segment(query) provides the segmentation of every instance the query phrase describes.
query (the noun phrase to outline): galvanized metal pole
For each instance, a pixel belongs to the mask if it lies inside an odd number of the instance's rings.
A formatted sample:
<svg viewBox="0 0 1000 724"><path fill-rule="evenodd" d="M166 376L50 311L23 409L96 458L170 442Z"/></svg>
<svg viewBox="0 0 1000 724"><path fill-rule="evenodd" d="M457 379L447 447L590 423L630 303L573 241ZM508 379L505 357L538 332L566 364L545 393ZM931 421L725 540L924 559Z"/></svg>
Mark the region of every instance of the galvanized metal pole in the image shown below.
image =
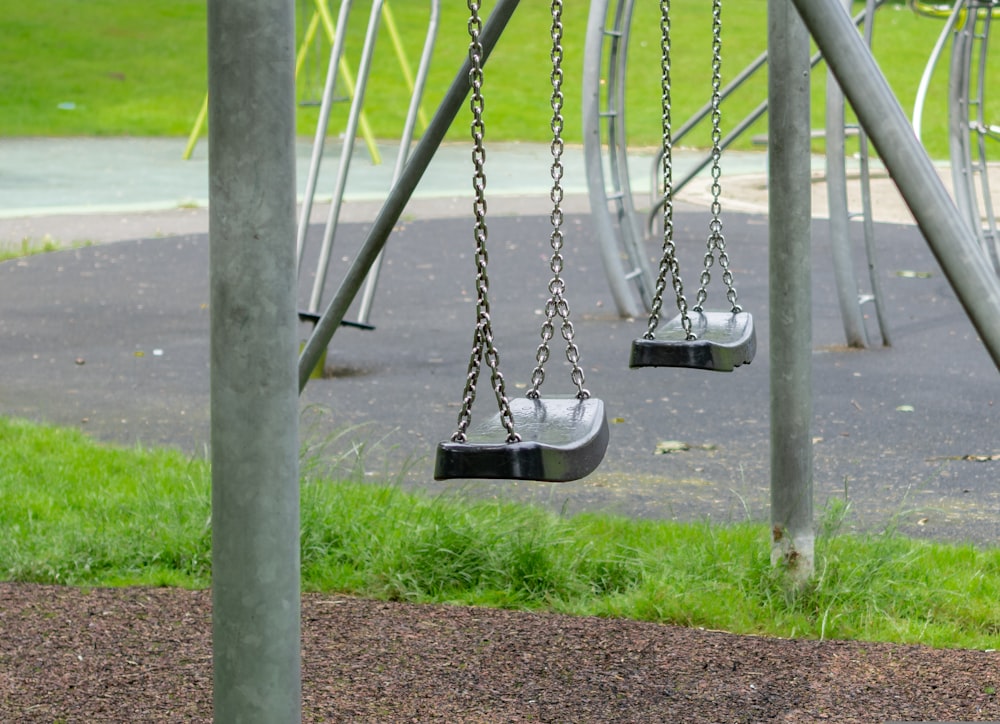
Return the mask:
<svg viewBox="0 0 1000 724"><path fill-rule="evenodd" d="M348 35L346 31L335 33L322 95L310 162L297 229L296 244L298 262L300 271L310 222L311 214L321 167L326 137L329 129L329 122L335 100L336 81L338 68L343 58L343 51ZM335 28L346 29L352 4L351 0L342 0ZM363 110L358 107L358 119Z"/></svg>
<svg viewBox="0 0 1000 724"><path fill-rule="evenodd" d="M211 388L214 718L218 722L294 722L301 721L297 338L296 303L294 102L294 0L208 0L211 341Z"/></svg>
<svg viewBox="0 0 1000 724"><path fill-rule="evenodd" d="M811 361L812 356L810 139L810 50L808 33L789 0L768 0L769 95L769 239L771 434L771 483L772 563L784 565L793 577L802 580L812 575L814 550Z"/></svg>
<svg viewBox="0 0 1000 724"><path fill-rule="evenodd" d="M853 29L846 11L837 1L792 0L796 6L904 198L937 259L996 365L1000 369L1000 283L978 243L974 231L961 215L937 174L933 165L861 36Z"/></svg>
<svg viewBox="0 0 1000 724"><path fill-rule="evenodd" d="M851 254L851 238L845 160L846 151L845 138L846 106L844 96L832 73L828 70L826 97L826 172L832 261L841 313L847 344L852 347L864 348L868 346L867 334L859 301L859 289ZM853 0L842 0L849 11Z"/></svg>
<svg viewBox="0 0 1000 724"><path fill-rule="evenodd" d="M328 270L351 162L358 125L363 109L364 99L380 23L383 0L373 0L361 58L346 127L344 131L336 179L315 273L314 282L307 311L311 313L318 313L326 281ZM302 222L308 225L308 218L303 217ZM300 259L302 251L300 247L299 251Z"/></svg>

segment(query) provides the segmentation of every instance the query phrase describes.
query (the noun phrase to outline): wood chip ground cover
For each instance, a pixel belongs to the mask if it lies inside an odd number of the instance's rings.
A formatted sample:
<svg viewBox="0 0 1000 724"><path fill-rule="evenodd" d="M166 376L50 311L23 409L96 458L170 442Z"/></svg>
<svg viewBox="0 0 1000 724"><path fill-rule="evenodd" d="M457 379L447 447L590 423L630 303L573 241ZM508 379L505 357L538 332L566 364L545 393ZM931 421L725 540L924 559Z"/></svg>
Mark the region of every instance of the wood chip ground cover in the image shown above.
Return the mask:
<svg viewBox="0 0 1000 724"><path fill-rule="evenodd" d="M368 600L336 595L303 595L303 722L772 722L1000 721L1000 653L853 642L792 640L747 636L634 621ZM209 722L212 715L211 592L158 588L84 589L22 584L0 584L0 722Z"/></svg>

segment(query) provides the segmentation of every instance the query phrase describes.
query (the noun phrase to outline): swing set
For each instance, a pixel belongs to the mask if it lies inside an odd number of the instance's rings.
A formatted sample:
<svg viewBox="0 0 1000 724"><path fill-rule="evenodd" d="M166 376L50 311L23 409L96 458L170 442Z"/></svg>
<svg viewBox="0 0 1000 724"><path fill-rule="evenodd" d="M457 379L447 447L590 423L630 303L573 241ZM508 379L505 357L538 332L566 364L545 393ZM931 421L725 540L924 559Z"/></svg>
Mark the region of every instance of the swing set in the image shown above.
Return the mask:
<svg viewBox="0 0 1000 724"><path fill-rule="evenodd" d="M469 54L420 142L414 150L335 295L322 314L315 310L315 327L299 358L300 389L305 386L371 267L378 259L391 228L471 89L473 163L476 314L472 346L456 432L436 449L435 475L436 479L479 478L565 482L588 476L602 461L610 435L603 402L584 388L584 377L563 276L562 152L563 102L562 0L552 0L551 97L551 245L549 293L530 388L524 398L509 399L494 338L490 302L487 239L483 88L485 62L517 4L514 0L500 1L484 25L479 15L480 3L469 0ZM713 115L713 203L709 235L694 306L689 308L684 294L673 231L670 191L671 164L669 0L661 0L662 35L664 176L665 187L663 255L656 299L644 337L632 343L631 367L682 367L725 372L752 361L757 346L752 316L739 307L721 222L719 103L721 79L721 0L713 2L712 81ZM541 389L557 323L566 348L575 394L542 398ZM472 411L484 362L498 410L493 417L472 427ZM714 264L718 263L730 308L724 312L704 309ZM659 324L667 276L671 279L679 315L664 325Z"/></svg>
<svg viewBox="0 0 1000 724"><path fill-rule="evenodd" d="M299 359L300 390L304 386L370 268L377 259L399 213L471 89L473 163L476 312L472 348L455 433L437 446L434 476L438 479L483 478L564 482L590 475L601 461L608 445L608 427L603 403L586 389L563 275L562 186L562 0L551 1L552 213L549 296L530 386L525 398L509 399L493 332L488 265L483 94L484 64L517 4L515 0L500 0L485 26L479 16L480 2L469 0L470 53L425 133L402 172L343 281L323 313L315 312L316 326ZM711 218L693 306L689 303L682 280L673 216L670 0L660 0L660 14L663 215L661 259L645 333L631 344L629 367L674 367L727 372L752 361L756 352L756 334L752 315L740 306L723 229L721 202L721 67L722 63L721 0L713 0L711 39ZM542 398L541 389L556 324L560 325L575 394ZM498 413L473 427L472 409L485 362ZM710 310L705 307L715 267L725 289L726 308ZM678 313L667 321L661 320L669 283Z"/></svg>
<svg viewBox="0 0 1000 724"><path fill-rule="evenodd" d="M300 550L296 372L301 393L447 132L472 90L481 104L482 70L519 1L499 0L480 31L477 0L470 0L470 51L388 195L337 290L320 315L294 369L289 354L295 343L295 263L288 239L293 231L292 53L249 74L244 66L221 60L261 53L293 35L290 14L274 13L274 2L212 2L208 20L213 128L212 236L210 260L212 330L213 650L217 665L213 684L216 717L223 722L250 718L289 722L301 716ZM1000 366L1000 282L970 223L965 223L843 5L836 0L768 0L769 92L772 112L770 159L769 275L771 327L785 326L770 343L772 560L807 576L812 570L813 542L811 457L810 318L808 265L810 227L808 70L811 34L902 194L995 365ZM477 306L472 350L457 434L438 448L443 475L486 474L498 469L516 479L567 480L587 474L598 465L607 445L605 407L585 390L563 277L560 140L561 0L553 0L553 201L549 299L529 395L507 403L490 317L481 114L473 108ZM665 222L660 303L669 278L678 299L680 322L660 326L658 309L639 345L648 365L724 370L750 362L754 353L753 319L738 306L718 211L714 213L700 287L706 289L717 262L727 289L728 310L708 312L699 293L686 321L673 229ZM556 323L566 342L577 395L542 399L539 392ZM472 405L484 360L502 418L479 437L470 427ZM255 174L241 173L248 137L261 145ZM663 345L707 346L711 354L660 350ZM260 111L256 114L231 112L246 105L248 93ZM664 52L664 86L669 89L669 53ZM670 148L665 148L665 179L670 183ZM237 20L254 32L228 32ZM666 147L672 143L669 118L664 122ZM661 29L669 52L669 21ZM246 697L245 691L266 691L268 696ZM246 239L250 222L258 232Z"/></svg>
<svg viewBox="0 0 1000 724"><path fill-rule="evenodd" d="M564 266L562 220L562 78L562 0L553 0L551 33L552 189L550 282L535 367L526 397L508 400L490 315L484 159L483 82L481 27L477 3L470 2L470 72L475 201L476 317L473 343L456 433L437 447L435 479L488 478L566 482L590 475L603 458L610 437L603 402L586 390L562 272ZM756 346L752 317L739 306L722 229L720 193L721 0L713 1L712 86L713 114L712 217L695 306L688 309L673 237L671 170L670 65L670 16L668 0L660 0L664 186L665 190L663 252L654 301L645 336L632 344L630 367L684 367L727 372L752 361ZM542 398L540 393L557 316L576 393L573 397ZM499 412L470 432L472 409L484 360L490 371L490 380ZM718 258L730 310L718 312L704 311L712 267ZM659 317L668 274L675 293L679 316L659 329Z"/></svg>

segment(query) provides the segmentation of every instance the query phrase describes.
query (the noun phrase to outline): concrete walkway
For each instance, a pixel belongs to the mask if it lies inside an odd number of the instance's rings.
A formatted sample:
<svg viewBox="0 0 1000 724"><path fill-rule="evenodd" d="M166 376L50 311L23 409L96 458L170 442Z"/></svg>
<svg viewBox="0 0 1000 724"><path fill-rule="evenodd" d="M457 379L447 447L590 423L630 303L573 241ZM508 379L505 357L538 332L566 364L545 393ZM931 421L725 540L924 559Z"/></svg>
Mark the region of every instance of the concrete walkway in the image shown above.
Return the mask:
<svg viewBox="0 0 1000 724"><path fill-rule="evenodd" d="M207 232L208 165L206 140L199 144L190 160L182 160L185 140L177 138L0 138L0 248L19 248L25 240L36 245L47 239L65 245ZM546 213L550 185L548 145L507 143L488 146L487 168L491 214ZM468 144L445 144L440 148L415 193L405 215L421 219L464 216L469 213L471 162ZM391 183L399 145L380 144L383 163L373 166L362 144L357 146L348 177L341 220L348 223L373 219ZM767 214L766 153L727 151L724 157L723 199L728 209ZM582 148L569 146L564 155L566 210L584 212L589 208ZM879 200L875 218L880 221L910 223L912 218L885 172L875 172L874 193ZM318 223L325 221L339 163L339 140L327 141L312 221ZM704 173L679 194L679 202L698 208L710 204L709 181ZM822 158L815 158L814 216L825 219L826 205ZM651 157L633 159L632 185L638 193L648 192ZM311 140L301 140L296 147L300 194L305 187L311 154ZM696 163L701 153L678 151L676 163L678 175ZM852 187L852 201L857 209L858 192Z"/></svg>

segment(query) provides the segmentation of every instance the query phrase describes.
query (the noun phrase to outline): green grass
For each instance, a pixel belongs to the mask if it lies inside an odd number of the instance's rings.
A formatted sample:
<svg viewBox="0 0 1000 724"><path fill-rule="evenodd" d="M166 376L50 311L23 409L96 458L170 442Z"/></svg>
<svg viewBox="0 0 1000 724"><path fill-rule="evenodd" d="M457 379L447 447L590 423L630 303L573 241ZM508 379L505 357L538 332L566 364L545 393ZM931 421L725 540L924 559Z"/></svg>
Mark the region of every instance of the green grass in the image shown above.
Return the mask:
<svg viewBox="0 0 1000 724"><path fill-rule="evenodd" d="M0 456L0 541L3 575L13 580L29 580L64 583L187 585L206 580L210 540L208 472L203 461L189 460L178 452L112 448L95 444L79 432L34 426L20 421L0 421L0 438L4 449Z"/></svg>
<svg viewBox="0 0 1000 724"><path fill-rule="evenodd" d="M793 588L769 562L769 536L765 525L676 524L588 514L569 517L524 505L409 494L394 486L365 483L359 473L363 450L345 434L337 443L345 453L328 452L321 461L308 451L307 479L301 486L303 588L417 602L444 602L620 617L767 635L922 643L946 647L997 648L1000 643L1000 550L913 541L889 532L867 535L837 535L846 509L838 505L828 510L817 546L817 577L804 589ZM210 475L207 463L171 451L119 448L95 443L79 432L0 418L0 579L91 586L144 584L204 587L210 582ZM344 478L341 482L310 476L331 462Z"/></svg>
<svg viewBox="0 0 1000 724"><path fill-rule="evenodd" d="M39 239L28 237L22 238L20 243L6 243L0 238L0 262L18 258L53 252L68 248L66 245L48 235L46 235ZM84 240L72 243L69 247L74 248L79 248L90 246L92 242Z"/></svg>
<svg viewBox="0 0 1000 724"><path fill-rule="evenodd" d="M93 135L188 135L206 90L205 0L155 0L138 4L129 0L50 0L44 3L15 3L4 9L4 40L0 48L0 136ZM547 141L549 130L549 3L522 2L487 69L485 87L488 140ZM709 98L711 20L703 0L673 1L674 107L675 128ZM900 4L879 12L876 28L876 56L908 114L911 110L917 83L941 23L916 16ZM655 3L639 3L635 16L632 35L629 65L628 131L630 144L651 145L659 141L659 49ZM366 113L377 138L398 138L409 98L387 33L382 32L366 99ZM724 9L724 82L762 51L766 41L766 0L746 0ZM424 105L431 112L445 92L468 46L464 3L443 3L440 30ZM565 139L580 143L580 76L588 3L567 3L565 11ZM944 97L947 79L942 69L935 79L925 120L925 137L933 157L946 158ZM399 29L408 29L403 42L413 67L422 49L427 3L395 1L392 6ZM298 95L301 102L319 99L329 46L317 42L300 75ZM746 89L733 95L724 105L724 127L749 112L767 93L763 74ZM356 68L368 12L362 3L352 15L347 54ZM825 70L813 74L813 125L824 126ZM318 109L304 104L298 111L298 131L305 136L313 135ZM468 118L460 117L448 136L453 140L468 139ZM340 103L334 112L331 129L344 128L348 104ZM736 146L746 148L767 129L762 121ZM688 138L686 145L708 146L707 126ZM300 9L298 17L300 33L309 17ZM484 16L494 4L486 2Z"/></svg>
<svg viewBox="0 0 1000 724"><path fill-rule="evenodd" d="M13 4L4 11L4 43L0 44L0 64L6 69L0 82L0 135L182 135L188 133L206 83L205 0L175 0L141 3L113 0L58 0L44 3Z"/></svg>
<svg viewBox="0 0 1000 724"><path fill-rule="evenodd" d="M19 244L9 244L5 246L0 243L0 262L18 258L57 251L62 248L61 244L47 235L41 239L23 238Z"/></svg>

